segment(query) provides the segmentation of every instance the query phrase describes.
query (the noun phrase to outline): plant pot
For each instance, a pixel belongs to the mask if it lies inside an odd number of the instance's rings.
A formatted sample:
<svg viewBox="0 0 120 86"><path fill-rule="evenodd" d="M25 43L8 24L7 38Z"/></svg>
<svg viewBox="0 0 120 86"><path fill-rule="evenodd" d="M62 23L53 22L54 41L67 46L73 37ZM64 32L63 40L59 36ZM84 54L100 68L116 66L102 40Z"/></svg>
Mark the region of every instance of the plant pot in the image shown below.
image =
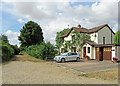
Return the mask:
<svg viewBox="0 0 120 86"><path fill-rule="evenodd" d="M89 60L89 58L85 58L88 60Z"/></svg>
<svg viewBox="0 0 120 86"><path fill-rule="evenodd" d="M117 60L113 60L114 63L117 63Z"/></svg>

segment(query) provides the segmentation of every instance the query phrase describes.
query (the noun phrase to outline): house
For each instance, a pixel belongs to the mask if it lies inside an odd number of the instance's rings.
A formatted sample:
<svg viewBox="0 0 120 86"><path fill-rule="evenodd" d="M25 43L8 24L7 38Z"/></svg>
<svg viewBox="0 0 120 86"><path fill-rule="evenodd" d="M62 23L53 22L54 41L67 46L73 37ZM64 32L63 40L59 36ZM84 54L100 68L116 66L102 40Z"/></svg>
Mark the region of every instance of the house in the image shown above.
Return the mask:
<svg viewBox="0 0 120 86"><path fill-rule="evenodd" d="M95 59L100 61L107 60L112 60L113 57L117 57L120 58L120 53L117 52L120 52L120 45L116 44L114 44L114 37L115 33L113 31L109 26L108 24L103 24L105 25L101 25L93 28L88 29L83 27L81 27L81 25L76 26L78 27L72 27L69 32L62 36L59 37L61 38L65 41L69 41L73 39L75 36L76 35L72 34L72 31L76 30L79 33L85 33L90 35L90 39L89 41L85 41L83 46L82 49L82 53L81 57L84 58L85 58L86 55L90 57L90 59ZM77 51L79 47L75 46L71 46L73 47L67 51L70 52L79 52ZM60 49L61 53L65 52L64 51L64 49L63 45Z"/></svg>

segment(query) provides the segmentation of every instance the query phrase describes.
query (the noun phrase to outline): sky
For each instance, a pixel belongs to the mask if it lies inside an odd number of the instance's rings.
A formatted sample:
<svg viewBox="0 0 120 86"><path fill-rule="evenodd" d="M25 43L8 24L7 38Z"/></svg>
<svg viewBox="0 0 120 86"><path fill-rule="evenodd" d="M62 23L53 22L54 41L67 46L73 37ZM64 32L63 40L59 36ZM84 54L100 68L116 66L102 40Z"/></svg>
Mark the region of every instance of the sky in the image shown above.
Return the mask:
<svg viewBox="0 0 120 86"><path fill-rule="evenodd" d="M90 2L91 0L43 0L45 1L39 0L35 0L37 1L31 0L25 0L27 1L21 0L2 0L0 7L0 22L1 20L0 27L0 34L4 34L7 36L10 43L11 44L20 46L18 39L19 34L20 36L20 31L26 22L31 21L31 20L34 21L39 24L42 29L45 42L49 42L49 41L53 44L55 44L56 33L64 29L64 28L68 28L75 27L79 24L83 27L90 28L105 24L108 24L112 29L115 33L118 29L118 0L93 0Z"/></svg>

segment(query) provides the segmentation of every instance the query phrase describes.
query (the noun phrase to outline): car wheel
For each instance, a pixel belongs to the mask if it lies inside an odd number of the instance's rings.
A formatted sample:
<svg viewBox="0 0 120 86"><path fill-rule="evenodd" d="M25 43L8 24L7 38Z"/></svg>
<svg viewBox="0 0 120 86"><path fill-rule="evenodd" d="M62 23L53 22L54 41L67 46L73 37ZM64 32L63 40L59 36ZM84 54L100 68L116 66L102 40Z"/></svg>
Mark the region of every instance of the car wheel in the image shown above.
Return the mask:
<svg viewBox="0 0 120 86"><path fill-rule="evenodd" d="M65 59L61 59L61 62L64 63L65 61Z"/></svg>
<svg viewBox="0 0 120 86"><path fill-rule="evenodd" d="M78 63L80 60L80 58L75 59L77 60Z"/></svg>

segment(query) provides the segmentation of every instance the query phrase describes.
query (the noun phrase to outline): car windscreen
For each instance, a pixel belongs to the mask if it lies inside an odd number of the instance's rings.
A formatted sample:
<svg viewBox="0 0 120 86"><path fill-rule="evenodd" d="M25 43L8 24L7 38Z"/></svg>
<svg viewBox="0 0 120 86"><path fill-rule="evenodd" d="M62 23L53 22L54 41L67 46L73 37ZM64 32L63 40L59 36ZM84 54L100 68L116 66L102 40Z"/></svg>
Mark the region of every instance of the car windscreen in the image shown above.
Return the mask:
<svg viewBox="0 0 120 86"><path fill-rule="evenodd" d="M68 53L64 53L60 56L66 56L67 54Z"/></svg>

